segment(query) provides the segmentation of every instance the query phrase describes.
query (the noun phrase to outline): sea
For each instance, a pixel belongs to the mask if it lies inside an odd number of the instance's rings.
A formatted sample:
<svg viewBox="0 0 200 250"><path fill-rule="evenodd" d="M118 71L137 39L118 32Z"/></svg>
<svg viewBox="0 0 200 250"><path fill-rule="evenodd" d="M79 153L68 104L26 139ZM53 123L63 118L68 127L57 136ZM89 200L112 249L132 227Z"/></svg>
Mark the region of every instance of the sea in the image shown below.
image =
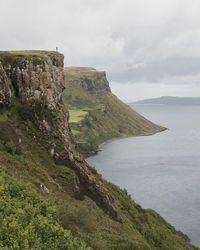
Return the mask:
<svg viewBox="0 0 200 250"><path fill-rule="evenodd" d="M178 230L180 230L189 236L192 244L200 247L200 106L153 105L137 105L132 104L131 107L136 111L151 121L167 128L167 130L148 136L139 136L113 140L103 145L99 153L86 159L88 163L97 169L100 174L107 180L114 183L123 189L125 188L134 200L144 208L150 208L156 211Z"/></svg>

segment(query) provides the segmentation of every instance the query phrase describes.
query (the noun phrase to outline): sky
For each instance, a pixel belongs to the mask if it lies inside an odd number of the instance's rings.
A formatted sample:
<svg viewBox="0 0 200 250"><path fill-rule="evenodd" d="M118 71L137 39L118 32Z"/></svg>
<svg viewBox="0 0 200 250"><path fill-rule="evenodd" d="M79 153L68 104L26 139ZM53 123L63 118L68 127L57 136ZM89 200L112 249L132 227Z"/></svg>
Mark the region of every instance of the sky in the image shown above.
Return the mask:
<svg viewBox="0 0 200 250"><path fill-rule="evenodd" d="M65 55L65 66L89 66L106 72L112 91L123 101L128 102L167 95L178 96L200 96L200 0L194 0L190 1L186 0L55 0L0 0L0 50L54 50L58 45L59 51Z"/></svg>

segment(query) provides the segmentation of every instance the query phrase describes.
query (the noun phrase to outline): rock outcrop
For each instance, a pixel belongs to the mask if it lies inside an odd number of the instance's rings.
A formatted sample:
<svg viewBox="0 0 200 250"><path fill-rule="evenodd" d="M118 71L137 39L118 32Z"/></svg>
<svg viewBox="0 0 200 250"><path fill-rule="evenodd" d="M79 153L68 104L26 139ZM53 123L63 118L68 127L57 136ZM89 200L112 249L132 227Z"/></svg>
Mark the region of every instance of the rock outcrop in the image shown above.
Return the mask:
<svg viewBox="0 0 200 250"><path fill-rule="evenodd" d="M10 62L3 60L0 52L0 104L2 107L9 104L12 98L17 96L23 102L28 100L33 99L40 101L43 97L47 99L48 107L53 109L61 100L62 92L64 88L63 83L63 60L64 56L60 54L53 52L41 52L41 56L37 53L32 52L33 57L28 57L24 56L22 51L22 56L18 56ZM11 56L15 57L12 53L6 52L8 53L8 57ZM5 51L3 54L5 59ZM38 59L36 62L36 58Z"/></svg>
<svg viewBox="0 0 200 250"><path fill-rule="evenodd" d="M111 92L111 90L109 84L109 83L106 77L106 73L102 71L97 71L96 69L87 67L68 67L66 68L65 69L65 75L69 82L70 82L70 80L74 83L76 83L91 94L102 95L104 95Z"/></svg>
<svg viewBox="0 0 200 250"><path fill-rule="evenodd" d="M76 172L77 178L77 188L75 194L76 198L83 199L86 194L91 198L108 214L117 221L122 222L122 220L114 205L113 199L107 190L103 187L102 180L98 175L92 175L86 163L82 157L74 152L74 143L70 128L68 121L69 115L62 102L62 92L64 88L63 59L63 55L56 52L34 51L20 51L18 52L0 52L0 106L2 110L6 108L16 99L21 102L26 110L31 111L30 119L35 125L35 127L39 129L40 133L36 135L38 142L48 150L50 156L53 157L56 163L65 165L71 168ZM99 88L91 83L90 87L91 91L101 91L104 87ZM106 81L100 81L102 86L107 84ZM108 86L106 91L109 91Z"/></svg>

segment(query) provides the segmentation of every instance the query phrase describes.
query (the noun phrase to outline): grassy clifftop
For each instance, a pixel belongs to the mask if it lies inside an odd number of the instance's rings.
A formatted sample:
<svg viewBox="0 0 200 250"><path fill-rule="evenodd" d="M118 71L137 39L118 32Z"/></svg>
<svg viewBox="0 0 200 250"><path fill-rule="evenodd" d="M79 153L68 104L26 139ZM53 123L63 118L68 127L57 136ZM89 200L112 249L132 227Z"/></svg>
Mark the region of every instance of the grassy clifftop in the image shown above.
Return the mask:
<svg viewBox="0 0 200 250"><path fill-rule="evenodd" d="M92 78L95 79L97 77L101 77L104 72L102 71L95 71L97 70L91 67L66 67L65 69L65 73L68 74L68 78L69 82L71 80L75 81L73 80L79 80L84 77Z"/></svg>
<svg viewBox="0 0 200 250"><path fill-rule="evenodd" d="M59 55L59 53L54 51L50 51L34 50L21 50L23 51L17 50L19 51L0 51L0 63L1 61L3 65L12 65L12 64L21 60L26 60L34 62L38 64L47 59L48 59L48 55Z"/></svg>
<svg viewBox="0 0 200 250"><path fill-rule="evenodd" d="M108 90L101 93L95 93L87 88L88 82L96 89L95 85L99 85L98 80L101 79L106 79L104 72L99 72L92 68L68 67L64 69L65 75L65 85L66 89L63 93L63 100L69 110L70 116L70 123L72 131L76 138L78 145L78 150L87 157L92 152L98 151L98 146L103 142L113 138L140 135L147 135L155 133L164 129L164 128L149 121L134 111L120 100ZM107 83L108 87L109 87L108 81Z"/></svg>

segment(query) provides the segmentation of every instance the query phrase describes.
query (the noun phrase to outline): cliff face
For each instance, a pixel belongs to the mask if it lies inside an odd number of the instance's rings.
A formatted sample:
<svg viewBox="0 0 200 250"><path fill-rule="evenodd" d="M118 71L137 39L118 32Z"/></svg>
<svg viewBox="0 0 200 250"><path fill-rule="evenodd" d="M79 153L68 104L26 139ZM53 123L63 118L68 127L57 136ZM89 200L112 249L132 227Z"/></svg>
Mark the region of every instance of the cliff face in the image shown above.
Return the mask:
<svg viewBox="0 0 200 250"><path fill-rule="evenodd" d="M26 58L26 56L23 56L23 51L20 56L20 52L16 55L11 52L7 52L7 57L6 56L6 52L0 54L0 104L2 108L12 102L11 101L12 97L17 97L23 102L30 100L30 99L40 101L44 97L47 99L48 107L52 109L61 101L61 96L64 88L63 83L64 74L63 76L63 55L54 52L48 53L41 52L41 56L33 52L28 55L34 56L31 58ZM10 61L6 58L13 57L15 58Z"/></svg>
<svg viewBox="0 0 200 250"><path fill-rule="evenodd" d="M17 98L29 112L29 118L41 132L38 136L34 134L32 136L37 138L38 142L46 148L57 164L65 165L75 171L77 176L76 181L75 196L81 200L86 194L93 199L101 208L113 218L119 221L123 221L113 205L113 200L103 186L101 178L92 176L85 161L79 156L75 158L72 150L74 142L71 133L68 121L69 117L67 110L64 107L62 101L62 92L64 88L63 59L63 55L53 52L17 52L17 54L10 52L4 52L0 53L0 68L1 72L0 85L0 100L1 106L4 110L8 105L12 103L13 98Z"/></svg>
<svg viewBox="0 0 200 250"><path fill-rule="evenodd" d="M65 69L65 74L66 78L69 83L76 83L91 94L97 94L104 95L111 92L109 84L106 77L106 73L101 71L96 71L96 69L87 67L68 67L66 68Z"/></svg>
<svg viewBox="0 0 200 250"><path fill-rule="evenodd" d="M69 137L68 114L63 112L61 116L53 123L48 117L48 112L41 113L42 107L46 109L51 113L57 110L59 104L62 104L62 92L64 88L63 82L64 78L63 71L63 62L64 56L61 54L53 52L43 52L45 51L37 52L38 51L28 52L23 51L21 52L7 52L7 57L5 52L0 55L0 68L2 77L0 80L0 102L3 109L10 104L15 97L22 103L29 106L36 107L32 110L32 119L36 126L46 135L53 134L46 142L52 155L56 158L60 159L62 154L66 154L66 152L59 152L55 139L55 134L59 131L61 135L60 139L62 140L64 150L68 151Z"/></svg>

